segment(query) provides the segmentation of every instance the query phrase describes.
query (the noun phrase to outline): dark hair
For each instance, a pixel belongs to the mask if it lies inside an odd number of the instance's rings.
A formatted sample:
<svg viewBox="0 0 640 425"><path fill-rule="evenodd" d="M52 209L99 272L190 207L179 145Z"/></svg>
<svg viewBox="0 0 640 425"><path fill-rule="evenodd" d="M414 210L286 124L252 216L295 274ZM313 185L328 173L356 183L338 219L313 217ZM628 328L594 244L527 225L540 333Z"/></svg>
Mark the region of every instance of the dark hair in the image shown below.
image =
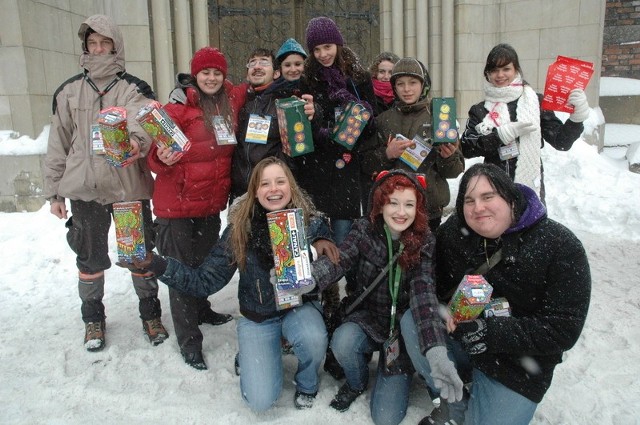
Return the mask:
<svg viewBox="0 0 640 425"><path fill-rule="evenodd" d="M493 47L487 57L484 73L485 78L489 81L488 74L498 68L503 67L511 63L512 63L516 71L523 75L517 53L511 45L505 43L501 43Z"/></svg>
<svg viewBox="0 0 640 425"><path fill-rule="evenodd" d="M390 202L390 196L396 190L405 190L409 189L414 191L416 195L416 213L414 221L407 229L402 232L400 239L404 246L404 250L398 260L399 264L405 269L417 265L420 259L420 251L429 230L425 196L424 192L418 189L417 183L405 175L392 172L390 176L385 178L373 191L371 195L371 210L369 216L370 221L375 225L382 225L382 208Z"/></svg>
<svg viewBox="0 0 640 425"><path fill-rule="evenodd" d="M400 60L399 56L391 52L382 52L377 56L375 57L371 64L369 68L370 73L372 78L377 78L378 68L380 63L384 61L390 62L394 64Z"/></svg>
<svg viewBox="0 0 640 425"><path fill-rule="evenodd" d="M211 133L215 134L213 123L213 117L220 114L230 126L230 130L235 131L236 122L232 105L229 99L224 79L222 85L218 92L212 95L207 94L201 90L197 83L197 77L189 75L189 85L193 86L197 94L197 104L203 112L203 119L205 126Z"/></svg>
<svg viewBox="0 0 640 425"><path fill-rule="evenodd" d="M481 176L485 176L494 190L512 207L514 216L514 222L518 221L522 212L526 207L526 200L508 174L495 164L483 163L477 163L470 167L462 176L456 200L456 213L461 221L466 222L464 219L464 201L470 180L474 177Z"/></svg>
<svg viewBox="0 0 640 425"><path fill-rule="evenodd" d="M337 51L334 61L335 66L338 67L345 76L350 78L357 84L367 81L371 78L368 71L363 68L357 55L349 47L345 46L336 45ZM322 84L320 81L320 71L323 67L315 57L312 50L305 61L304 74L308 79L310 84L316 86Z"/></svg>
<svg viewBox="0 0 640 425"><path fill-rule="evenodd" d="M274 70L277 70L277 65L278 65L276 60L274 51L270 49L262 48L257 48L253 50L249 56L248 61L249 61L253 58L260 56L264 56L272 58L271 59Z"/></svg>

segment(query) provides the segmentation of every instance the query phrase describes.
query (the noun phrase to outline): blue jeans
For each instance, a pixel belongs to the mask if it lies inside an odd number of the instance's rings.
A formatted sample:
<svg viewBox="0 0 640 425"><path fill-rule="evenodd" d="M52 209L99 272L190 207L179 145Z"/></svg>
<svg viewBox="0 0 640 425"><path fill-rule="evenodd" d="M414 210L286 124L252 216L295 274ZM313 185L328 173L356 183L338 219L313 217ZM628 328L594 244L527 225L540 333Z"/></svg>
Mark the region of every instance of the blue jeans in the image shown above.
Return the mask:
<svg viewBox="0 0 640 425"><path fill-rule="evenodd" d="M284 316L274 318L258 323L245 318L239 318L237 327L239 351L240 379L241 394L251 409L257 412L264 411L273 406L279 397L283 384L283 369L281 347L282 336L291 343L294 352L298 359L298 368L295 375L296 391L311 394L318 392L319 380L318 373L327 349L327 334L319 302L309 302L287 312Z"/></svg>
<svg viewBox="0 0 640 425"><path fill-rule="evenodd" d="M470 425L492 424L499 425L527 425L532 420L537 404L486 375L477 369L472 368L472 383L469 400L465 400L449 404L450 417L461 424ZM418 373L423 376L432 390L437 393L430 374L431 370L425 355L421 354L418 339L418 332L412 316L408 311L402 318L400 323L405 344L414 366ZM449 357L456 365L459 371L467 370L471 368L469 356L464 352L460 344L452 338L448 338L447 345Z"/></svg>
<svg viewBox="0 0 640 425"><path fill-rule="evenodd" d="M366 334L358 324L350 322L345 322L336 329L331 340L331 348L337 360L344 369L347 382L352 389L365 390L368 382L369 374L367 355L382 348ZM387 376L383 374L383 363L379 361L377 371L377 378L371 394L370 409L373 422L377 425L395 425L401 422L407 411L409 390L411 381L411 377L407 375L395 375Z"/></svg>

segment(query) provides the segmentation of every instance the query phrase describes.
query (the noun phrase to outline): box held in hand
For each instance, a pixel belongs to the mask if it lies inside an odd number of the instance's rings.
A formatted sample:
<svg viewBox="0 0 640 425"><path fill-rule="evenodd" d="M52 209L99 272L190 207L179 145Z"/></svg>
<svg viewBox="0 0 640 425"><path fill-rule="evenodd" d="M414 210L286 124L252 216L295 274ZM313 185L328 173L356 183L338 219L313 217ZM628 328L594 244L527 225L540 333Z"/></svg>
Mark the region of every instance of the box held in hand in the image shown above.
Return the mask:
<svg viewBox="0 0 640 425"><path fill-rule="evenodd" d="M157 101L153 101L141 108L136 116L136 120L158 146L164 146L178 152L182 152L186 151L190 148L191 144L189 140L167 113L161 108L161 104Z"/></svg>
<svg viewBox="0 0 640 425"><path fill-rule="evenodd" d="M458 140L458 133L456 119L456 102L454 98L450 98L432 98L432 112L433 144L446 143L456 143Z"/></svg>
<svg viewBox="0 0 640 425"><path fill-rule="evenodd" d="M276 106L278 123L283 152L290 157L296 157L313 152L314 148L310 122L304 111L305 101L296 97L281 99L276 99Z"/></svg>
<svg viewBox="0 0 640 425"><path fill-rule="evenodd" d="M557 60L548 67L541 107L544 110L558 111L572 113L574 110L573 106L567 104L569 93L574 89L580 89L585 90L594 72L594 67L593 63L563 56L557 56Z"/></svg>
<svg viewBox="0 0 640 425"><path fill-rule="evenodd" d="M112 165L118 167L122 167L126 159L130 157L132 148L129 137L127 122L127 112L125 108L116 106L106 108L100 111L97 121L102 138L105 155L105 159Z"/></svg>
<svg viewBox="0 0 640 425"><path fill-rule="evenodd" d="M456 290L448 305L449 312L455 323L472 320L476 319L485 309L486 304L490 302L493 289L491 285L486 281L482 275L465 275Z"/></svg>
<svg viewBox="0 0 640 425"><path fill-rule="evenodd" d="M276 294L276 299L286 298L288 294L292 297L298 293L305 292L303 288L314 283L311 271L311 261L309 254L302 209L297 208L277 211L267 213L267 218L271 243L273 249L276 284L275 288Z"/></svg>
<svg viewBox="0 0 640 425"><path fill-rule="evenodd" d="M371 117L371 112L363 105L359 103L351 101L339 117L333 129L332 136L332 140L343 146L349 150L352 150L367 123Z"/></svg>
<svg viewBox="0 0 640 425"><path fill-rule="evenodd" d="M113 218L114 216L118 260L122 262L131 263L133 259L144 260L146 256L146 249L144 235L143 207L141 201L132 201L128 202L113 203Z"/></svg>

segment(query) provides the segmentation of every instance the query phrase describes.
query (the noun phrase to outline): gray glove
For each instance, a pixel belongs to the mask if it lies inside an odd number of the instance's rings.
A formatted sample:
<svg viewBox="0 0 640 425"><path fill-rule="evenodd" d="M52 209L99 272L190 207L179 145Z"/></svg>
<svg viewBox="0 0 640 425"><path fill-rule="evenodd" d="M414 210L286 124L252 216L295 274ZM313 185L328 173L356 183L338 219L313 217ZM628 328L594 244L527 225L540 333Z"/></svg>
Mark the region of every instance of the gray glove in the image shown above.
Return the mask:
<svg viewBox="0 0 640 425"><path fill-rule="evenodd" d="M498 135L502 142L506 145L514 141L518 138L532 132L537 128L534 124L527 122L509 122L497 128Z"/></svg>
<svg viewBox="0 0 640 425"><path fill-rule="evenodd" d="M448 357L446 347L442 346L436 346L426 351L426 357L431 369L431 375L433 379L435 387L440 390L440 397L451 403L462 400L463 394L463 383L458 375L456 367Z"/></svg>
<svg viewBox="0 0 640 425"><path fill-rule="evenodd" d="M579 89L575 89L570 92L567 102L567 104L570 104L574 106L574 112L568 117L574 122L579 123L583 122L588 118L590 113L590 109L586 95L583 90Z"/></svg>

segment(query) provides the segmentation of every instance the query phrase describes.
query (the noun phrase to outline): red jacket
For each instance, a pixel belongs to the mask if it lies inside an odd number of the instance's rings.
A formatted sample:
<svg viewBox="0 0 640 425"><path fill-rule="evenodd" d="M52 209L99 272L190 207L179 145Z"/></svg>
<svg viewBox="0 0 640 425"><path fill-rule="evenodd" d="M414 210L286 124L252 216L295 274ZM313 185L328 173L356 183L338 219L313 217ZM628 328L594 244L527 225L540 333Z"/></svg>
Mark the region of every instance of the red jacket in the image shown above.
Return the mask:
<svg viewBox="0 0 640 425"><path fill-rule="evenodd" d="M232 157L234 146L221 146L217 144L215 134L204 126L203 113L197 103L198 92L192 86L184 89L186 93L186 103L169 103L163 108L180 128L191 142L191 147L176 164L169 166L160 161L157 155L157 148L154 143L147 157L148 164L152 172L156 174L153 196L153 211L156 216L162 218L188 218L203 217L219 213L225 209L228 201L231 182L230 178ZM233 86L229 81L225 81L224 88L227 93L233 110L234 122L237 123L238 113L246 98L246 85Z"/></svg>

